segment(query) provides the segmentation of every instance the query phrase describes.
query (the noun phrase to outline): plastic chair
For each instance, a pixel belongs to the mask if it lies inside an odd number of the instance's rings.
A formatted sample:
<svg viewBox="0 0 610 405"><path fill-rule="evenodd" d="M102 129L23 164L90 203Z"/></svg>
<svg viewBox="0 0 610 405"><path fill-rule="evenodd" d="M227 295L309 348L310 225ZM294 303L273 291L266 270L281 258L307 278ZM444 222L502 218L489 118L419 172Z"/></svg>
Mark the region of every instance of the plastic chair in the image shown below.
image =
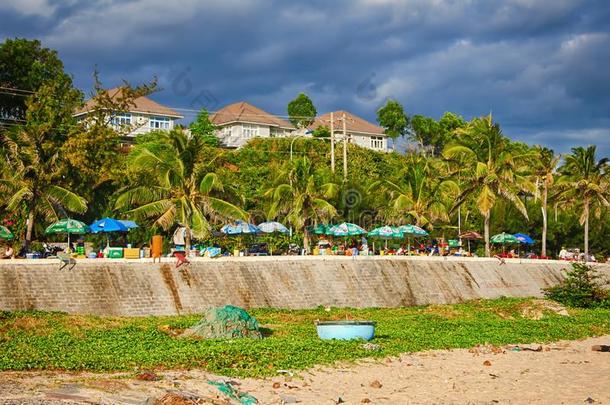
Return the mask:
<svg viewBox="0 0 610 405"><path fill-rule="evenodd" d="M60 270L64 269L65 267L70 266L69 270L71 270L75 267L76 263L76 260L68 253L58 253L57 256L61 263L59 269Z"/></svg>
<svg viewBox="0 0 610 405"><path fill-rule="evenodd" d="M186 256L185 252L180 252L176 251L178 252L174 252L174 258L175 256L177 260L176 265L176 269L184 264L186 264L190 263Z"/></svg>

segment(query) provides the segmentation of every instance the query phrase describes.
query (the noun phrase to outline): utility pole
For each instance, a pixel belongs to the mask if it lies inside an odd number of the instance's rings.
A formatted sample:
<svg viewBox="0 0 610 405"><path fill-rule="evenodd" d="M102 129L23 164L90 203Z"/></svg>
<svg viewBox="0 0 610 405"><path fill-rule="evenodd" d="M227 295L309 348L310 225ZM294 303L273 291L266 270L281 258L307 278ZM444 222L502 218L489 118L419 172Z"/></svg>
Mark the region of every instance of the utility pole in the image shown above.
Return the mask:
<svg viewBox="0 0 610 405"><path fill-rule="evenodd" d="M331 149L331 170L334 175L335 172L335 149L334 128L334 113L330 111L330 127Z"/></svg>
<svg viewBox="0 0 610 405"><path fill-rule="evenodd" d="M343 112L342 117L343 140L343 165L344 177L344 181L347 181L347 172L348 168L347 163L347 143L346 122L346 117L345 112Z"/></svg>

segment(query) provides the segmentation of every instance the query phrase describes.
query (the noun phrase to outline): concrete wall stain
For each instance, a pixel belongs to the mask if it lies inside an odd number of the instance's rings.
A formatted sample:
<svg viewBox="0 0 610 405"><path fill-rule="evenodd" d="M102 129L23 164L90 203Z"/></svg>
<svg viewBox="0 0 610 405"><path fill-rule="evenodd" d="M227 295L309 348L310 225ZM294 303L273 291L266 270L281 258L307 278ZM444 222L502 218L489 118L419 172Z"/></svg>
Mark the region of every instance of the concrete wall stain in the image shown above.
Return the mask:
<svg viewBox="0 0 610 405"><path fill-rule="evenodd" d="M177 286L172 273L172 270L168 264L163 264L159 267L164 281L171 294L176 312L177 312L179 315L183 308Z"/></svg>

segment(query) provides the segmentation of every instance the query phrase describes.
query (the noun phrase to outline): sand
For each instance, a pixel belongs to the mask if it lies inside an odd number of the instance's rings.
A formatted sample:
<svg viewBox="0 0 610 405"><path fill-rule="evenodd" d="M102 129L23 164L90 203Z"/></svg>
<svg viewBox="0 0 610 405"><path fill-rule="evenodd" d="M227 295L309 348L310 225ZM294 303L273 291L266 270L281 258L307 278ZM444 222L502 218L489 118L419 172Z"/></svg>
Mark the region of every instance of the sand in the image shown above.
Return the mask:
<svg viewBox="0 0 610 405"><path fill-rule="evenodd" d="M513 346L497 347L484 346L468 349L429 351L380 360L366 360L353 364L344 364L331 367L319 367L290 376L287 372L268 379L224 379L233 382L235 387L256 397L261 404L277 404L290 403L323 405L328 404L547 404L610 404L610 353L591 351L591 345L610 344L610 335L578 341L569 341L539 345L522 345L519 352ZM158 381L142 381L133 378L133 374L106 374L42 372L0 372L0 404L24 403L28 404L53 403L152 404L168 392L196 399L201 403L227 405L232 403L207 383L208 379L219 380L223 378L197 370L157 372Z"/></svg>

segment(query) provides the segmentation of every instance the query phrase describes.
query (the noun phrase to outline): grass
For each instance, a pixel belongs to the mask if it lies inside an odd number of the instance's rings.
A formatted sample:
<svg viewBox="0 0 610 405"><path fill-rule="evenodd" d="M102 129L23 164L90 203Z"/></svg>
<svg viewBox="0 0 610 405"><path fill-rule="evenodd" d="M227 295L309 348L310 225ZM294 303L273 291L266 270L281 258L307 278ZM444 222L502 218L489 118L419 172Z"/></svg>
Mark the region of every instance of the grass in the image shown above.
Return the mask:
<svg viewBox="0 0 610 405"><path fill-rule="evenodd" d="M261 309L250 311L270 335L262 340L201 340L190 338L175 338L176 334L198 321L198 315L137 318L80 316L54 312L0 312L0 370L42 370L132 371L146 369L202 368L211 372L229 376L256 377L274 375L281 369L300 370L319 364L328 364L338 361L349 361L367 357L377 357L431 349L464 348L486 343L497 345L512 343L548 342L564 339L576 339L610 333L610 309L571 309L569 317L558 315L539 307L538 301L504 298L496 300L483 300L454 305L382 309L283 310ZM380 351L366 351L361 346L362 342L321 341L317 337L313 321L343 319L374 319L378 324L374 342L382 347ZM543 318L536 321L522 315L533 311L545 312Z"/></svg>

